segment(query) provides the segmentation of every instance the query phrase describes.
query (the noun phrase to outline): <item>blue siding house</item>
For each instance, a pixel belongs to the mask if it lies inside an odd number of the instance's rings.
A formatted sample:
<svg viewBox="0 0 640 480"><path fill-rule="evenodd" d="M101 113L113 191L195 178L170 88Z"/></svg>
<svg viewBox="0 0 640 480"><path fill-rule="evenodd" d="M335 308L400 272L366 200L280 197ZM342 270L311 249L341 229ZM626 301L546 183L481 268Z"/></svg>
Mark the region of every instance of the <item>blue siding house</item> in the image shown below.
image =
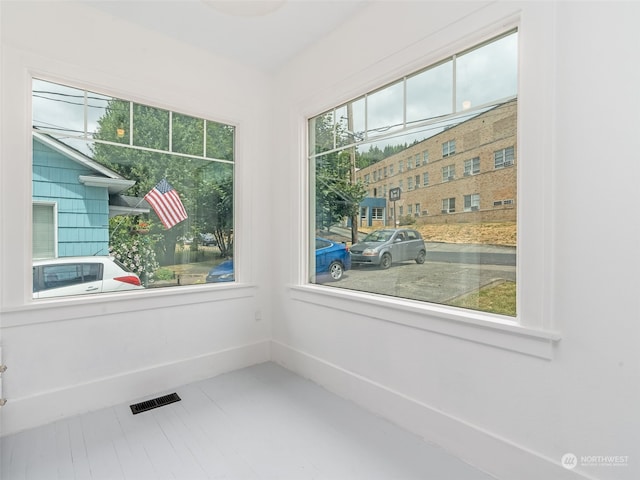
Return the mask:
<svg viewBox="0 0 640 480"><path fill-rule="evenodd" d="M33 259L44 258L93 255L107 255L109 243L109 217L114 215L147 213L149 210L146 202L139 208L126 207L119 197L123 192L135 184L135 181L125 179L115 172L101 165L80 152L49 136L33 131L32 193L33 205Z"/></svg>

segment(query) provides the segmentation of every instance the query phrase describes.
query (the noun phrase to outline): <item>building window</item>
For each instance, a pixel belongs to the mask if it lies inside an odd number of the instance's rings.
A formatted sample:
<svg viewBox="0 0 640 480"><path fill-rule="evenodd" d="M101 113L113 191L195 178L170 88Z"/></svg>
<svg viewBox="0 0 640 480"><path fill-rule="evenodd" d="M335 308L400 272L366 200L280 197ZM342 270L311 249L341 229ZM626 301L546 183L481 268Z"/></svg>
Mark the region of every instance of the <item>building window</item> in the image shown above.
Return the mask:
<svg viewBox="0 0 640 480"><path fill-rule="evenodd" d="M479 216L456 215L456 197L471 209L479 204L480 194L492 199L498 190L501 197L514 197L516 190L516 170L492 176L494 171L486 172L486 180L469 199L456 189L459 183L432 185L417 192L416 187L429 185L428 152L440 152L446 158L456 154L456 138L464 137L467 131L484 129L487 133L482 145L477 146L468 165L461 160L458 167L473 174L478 172L480 158L490 158L498 148L498 140L513 146L516 142L517 84L517 31L513 30L480 45L473 45L416 72L403 74L398 80L310 118L309 125L310 218L309 239L334 226L345 226L363 205L382 209L380 217L388 216L393 227L405 228L406 216L426 216L428 205L441 206L442 215L432 216L428 225L414 222L410 229L425 236L436 231L449 232L452 224L465 221L465 235L450 232L448 241L453 249L468 240L467 231L472 230L480 240L484 219ZM392 258L390 275L383 267L380 281L375 284L359 279L360 269L354 269L345 288L384 295L391 291L403 298L426 302L440 303L515 317L515 288L509 292L513 311L497 312L490 307L455 303L450 293L460 280L453 268L444 273L450 283L441 285L437 292L404 288L402 282L418 283L429 275L429 269L416 269L418 277L408 279L392 272L396 264L423 258ZM377 178L384 177L386 165L389 175L400 173L396 188L374 202L360 195L358 182L352 180L351 154L354 150L359 172L365 179L376 171ZM512 267L477 265L469 278L501 278L508 282L516 282L515 260ZM515 230L517 210L512 208L492 211L491 222L498 220ZM443 183L456 179L456 164L450 158L444 167L434 166L430 173L442 176ZM375 263L375 252L360 250L357 245L350 245L351 258L354 263ZM325 283L317 272L314 252L309 250L309 283ZM494 131L513 132L513 139L492 137ZM404 178L405 166L409 169L423 168ZM358 131L358 139L354 144L352 131ZM479 283L468 288L480 291ZM500 121L501 129L491 128ZM398 255L404 250L393 246ZM496 75L505 81L495 82ZM327 287L339 287L330 282ZM407 179L406 193L403 183ZM353 230L346 237L353 237Z"/></svg>
<svg viewBox="0 0 640 480"><path fill-rule="evenodd" d="M451 141L444 142L442 145L442 154L443 158L455 154L455 140L449 140Z"/></svg>
<svg viewBox="0 0 640 480"><path fill-rule="evenodd" d="M32 85L33 124L32 193L34 208L34 232L32 240L34 258L70 257L115 258L128 273L121 278L139 278L139 289L169 287L234 279L232 263L225 264L226 276L207 275L208 271L233 255L233 236L235 127L221 123L70 86L34 79ZM62 296L76 293L63 288L48 289L46 296ZM45 204L56 204L53 221L51 208L40 208ZM106 283L90 290L99 294L106 287ZM40 236L48 229L46 247ZM50 230L52 222L57 225L52 236Z"/></svg>
<svg viewBox="0 0 640 480"><path fill-rule="evenodd" d="M442 212L443 214L454 213L455 211L455 198L451 197L453 198L446 198L442 200Z"/></svg>
<svg viewBox="0 0 640 480"><path fill-rule="evenodd" d="M497 169L504 168L508 166L512 166L514 163L514 147L507 147L509 148L502 149L494 152L494 168Z"/></svg>
<svg viewBox="0 0 640 480"><path fill-rule="evenodd" d="M472 194L470 195L464 195L464 211L474 211L479 210L480 206L480 194Z"/></svg>
<svg viewBox="0 0 640 480"><path fill-rule="evenodd" d="M34 260L39 259L53 258L57 257L57 238L56 203L35 203L34 201L32 208L33 235L32 250L32 255Z"/></svg>
<svg viewBox="0 0 640 480"><path fill-rule="evenodd" d="M451 164L453 165L448 165L444 167L442 167L442 181L445 182L451 181L455 179L455 165Z"/></svg>
<svg viewBox="0 0 640 480"><path fill-rule="evenodd" d="M384 209L379 207L373 207L372 210L372 220L383 220L384 218Z"/></svg>
<svg viewBox="0 0 640 480"><path fill-rule="evenodd" d="M464 165L464 176L468 176L478 174L480 171L480 161L479 157L475 157L475 158L467 160L465 160Z"/></svg>
<svg viewBox="0 0 640 480"><path fill-rule="evenodd" d="M388 176L388 168L389 167L385 166L383 168L383 174L385 178Z"/></svg>

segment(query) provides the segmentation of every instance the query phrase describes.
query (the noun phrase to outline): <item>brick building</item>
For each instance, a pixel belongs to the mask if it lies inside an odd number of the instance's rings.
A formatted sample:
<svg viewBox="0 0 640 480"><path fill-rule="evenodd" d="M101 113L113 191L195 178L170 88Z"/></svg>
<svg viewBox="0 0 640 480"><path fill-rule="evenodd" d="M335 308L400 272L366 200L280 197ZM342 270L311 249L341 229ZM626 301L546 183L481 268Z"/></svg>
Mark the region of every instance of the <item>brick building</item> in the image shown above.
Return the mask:
<svg viewBox="0 0 640 480"><path fill-rule="evenodd" d="M410 147L400 153L388 157L357 172L357 178L367 184L367 197L360 203L360 226L392 226L395 222L405 223L407 215L413 217L420 223L516 222L517 180L517 100L514 99L493 108ZM389 200L391 190L400 188L400 199L394 202Z"/></svg>

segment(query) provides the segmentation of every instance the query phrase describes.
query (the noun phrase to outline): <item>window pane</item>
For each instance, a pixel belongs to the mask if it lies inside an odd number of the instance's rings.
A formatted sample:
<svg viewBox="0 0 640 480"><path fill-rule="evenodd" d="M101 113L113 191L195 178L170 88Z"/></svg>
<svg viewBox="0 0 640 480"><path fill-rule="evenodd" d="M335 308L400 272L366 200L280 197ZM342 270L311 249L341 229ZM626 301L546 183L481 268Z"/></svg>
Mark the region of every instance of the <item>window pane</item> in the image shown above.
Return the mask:
<svg viewBox="0 0 640 480"><path fill-rule="evenodd" d="M433 67L407 79L407 123L424 121L430 119L443 115L452 113L453 97L453 62L449 61L440 65Z"/></svg>
<svg viewBox="0 0 640 480"><path fill-rule="evenodd" d="M204 156L204 120L176 113L172 114L172 147L170 151L198 156Z"/></svg>
<svg viewBox="0 0 640 480"><path fill-rule="evenodd" d="M456 64L456 84L457 111L462 111L469 108L489 103L494 100L514 96L517 92L517 33L515 32L506 37L473 50L458 57Z"/></svg>
<svg viewBox="0 0 640 480"><path fill-rule="evenodd" d="M517 139L517 99L508 99L517 92L508 88L487 89L497 75L503 79L515 78L512 68L518 61L498 62L494 60L517 53L513 34L494 42L478 46L428 68L364 97L367 101L367 135L341 149L340 133L350 129L349 109L341 107L309 120L311 213L310 238L317 236L349 247L351 265L343 264L344 273L339 280L329 275L327 261L316 252L310 251L310 281L328 286L460 307L516 317ZM452 112L453 98L462 99L461 94L473 104L457 115ZM462 77L455 86L453 79L454 62L461 62L457 71ZM465 79L469 72L474 72L474 82ZM477 68L483 62L491 68ZM403 85L407 93L406 103L403 94Z"/></svg>
<svg viewBox="0 0 640 480"><path fill-rule="evenodd" d="M368 136L371 137L387 134L402 128L403 120L403 82L398 82L367 96L367 122Z"/></svg>
<svg viewBox="0 0 640 480"><path fill-rule="evenodd" d="M46 92L63 92L87 99L82 107L87 123L86 133L57 135L55 130L37 128L36 118L42 126L56 124L56 113L66 117L67 103L43 100L43 105L34 106L33 169L34 232L33 241L34 259L40 259L34 266L34 298L231 281L235 279L233 266L234 152L235 127L77 89L65 89L38 79L34 84L34 100ZM58 269L77 269L78 284L44 288L43 272L54 267ZM99 259L106 275L99 285L84 286L91 275L76 267L87 263L83 258ZM50 106L60 105L59 111Z"/></svg>

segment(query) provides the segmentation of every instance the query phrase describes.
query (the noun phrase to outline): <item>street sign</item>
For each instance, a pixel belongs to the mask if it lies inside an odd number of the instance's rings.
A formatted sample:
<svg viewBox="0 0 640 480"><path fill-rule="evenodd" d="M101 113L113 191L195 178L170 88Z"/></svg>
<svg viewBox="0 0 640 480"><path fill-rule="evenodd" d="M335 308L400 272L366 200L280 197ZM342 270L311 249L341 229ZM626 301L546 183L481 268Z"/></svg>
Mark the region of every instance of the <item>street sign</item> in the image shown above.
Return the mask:
<svg viewBox="0 0 640 480"><path fill-rule="evenodd" d="M401 194L401 190L398 186L389 190L389 200L392 201L396 201L400 199Z"/></svg>

